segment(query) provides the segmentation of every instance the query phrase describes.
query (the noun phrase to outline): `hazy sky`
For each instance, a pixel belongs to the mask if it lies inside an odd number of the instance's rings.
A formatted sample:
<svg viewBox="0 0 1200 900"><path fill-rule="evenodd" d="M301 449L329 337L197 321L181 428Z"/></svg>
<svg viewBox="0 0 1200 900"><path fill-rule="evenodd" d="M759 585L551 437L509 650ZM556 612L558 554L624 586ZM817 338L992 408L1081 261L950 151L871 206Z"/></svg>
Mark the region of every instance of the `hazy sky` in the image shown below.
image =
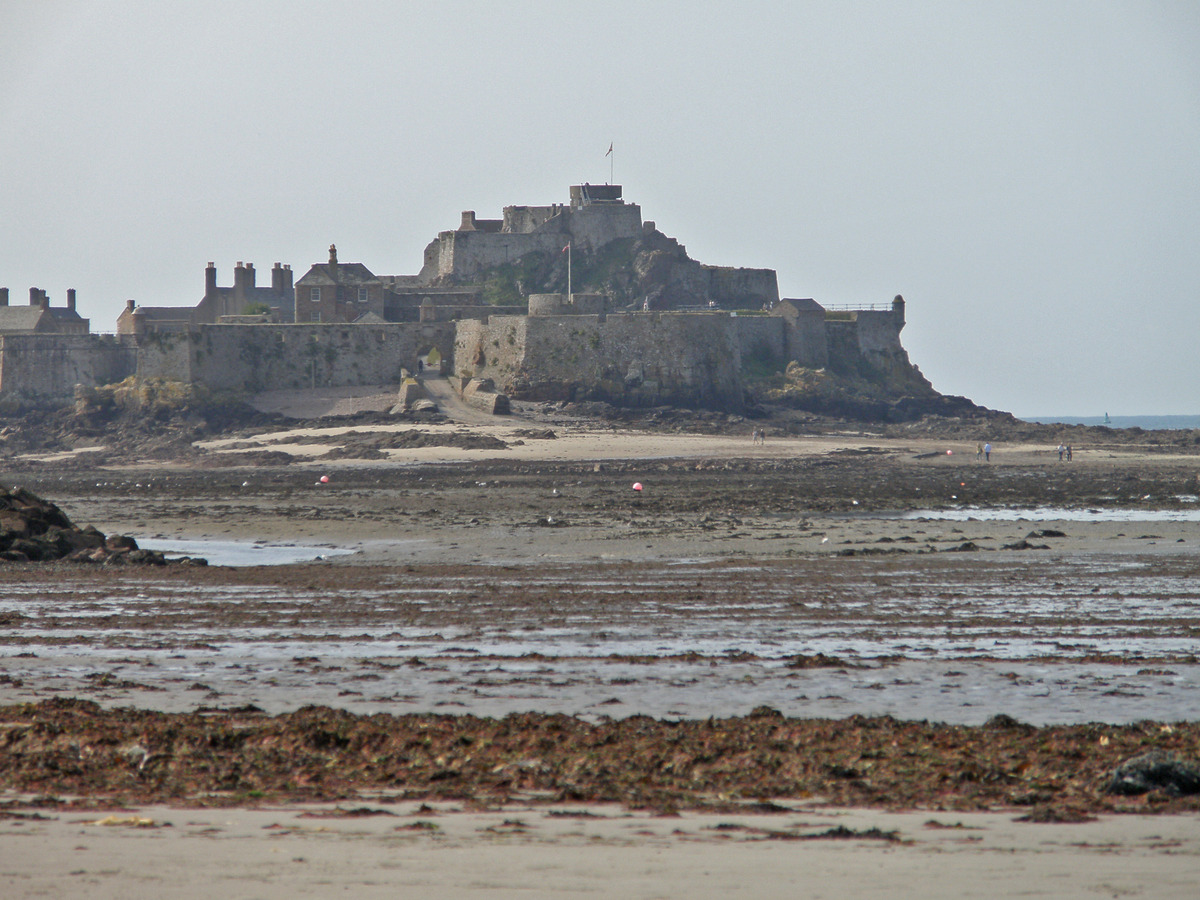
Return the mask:
<svg viewBox="0 0 1200 900"><path fill-rule="evenodd" d="M0 0L0 284L26 304L30 285L47 289L58 306L71 286L95 330L111 331L127 297L146 305L194 305L203 294L203 267L212 259L225 286L237 261L254 262L262 284L276 260L302 273L336 242L341 260L363 262L377 274L415 274L425 245L469 208L495 219L505 205L565 202L570 183L608 181L610 141L625 197L703 263L775 268L782 295L835 304L909 301L904 344L937 389L1022 415L1200 413L1200 3L1190 2L602 2L72 2Z"/></svg>

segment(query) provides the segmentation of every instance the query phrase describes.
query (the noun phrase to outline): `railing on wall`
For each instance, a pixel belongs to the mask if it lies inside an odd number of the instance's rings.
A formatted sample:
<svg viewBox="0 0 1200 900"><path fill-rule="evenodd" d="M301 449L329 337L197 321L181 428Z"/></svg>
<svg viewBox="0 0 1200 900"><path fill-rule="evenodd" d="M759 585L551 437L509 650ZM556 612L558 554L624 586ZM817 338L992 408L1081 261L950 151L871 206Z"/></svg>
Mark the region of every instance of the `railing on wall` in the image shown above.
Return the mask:
<svg viewBox="0 0 1200 900"><path fill-rule="evenodd" d="M892 303L885 303L881 304L835 304L823 305L823 308L827 311L849 312L866 311L890 311L894 308Z"/></svg>

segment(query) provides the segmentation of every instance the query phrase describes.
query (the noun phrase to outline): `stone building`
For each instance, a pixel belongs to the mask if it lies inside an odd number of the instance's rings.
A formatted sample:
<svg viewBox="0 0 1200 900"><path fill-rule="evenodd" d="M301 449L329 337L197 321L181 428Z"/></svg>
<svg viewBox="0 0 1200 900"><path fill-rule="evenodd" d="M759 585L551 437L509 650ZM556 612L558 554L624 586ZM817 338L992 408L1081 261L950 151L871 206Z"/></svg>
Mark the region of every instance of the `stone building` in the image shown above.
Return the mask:
<svg viewBox="0 0 1200 900"><path fill-rule="evenodd" d="M291 321L294 307L293 277L290 265L273 264L271 287L259 287L256 283L256 271L252 263L237 262L234 272L234 285L226 287L217 285L217 269L211 260L205 269L205 294L195 307L137 306L130 300L117 321L117 333L132 334L138 329L162 332L185 331L196 325L217 323L226 317L244 316L249 312L261 313L266 309L270 317L278 321Z"/></svg>
<svg viewBox="0 0 1200 900"><path fill-rule="evenodd" d="M71 288L67 292L67 302L65 307L51 307L47 291L34 287L29 289L29 306L9 306L9 288L0 288L0 334L60 334L85 335L90 332L90 320L81 317L76 310L76 290Z"/></svg>
<svg viewBox="0 0 1200 900"><path fill-rule="evenodd" d="M298 323L352 323L358 321L384 321L385 307L383 282L362 263L340 263L337 258L336 245L330 245L328 263L314 265L295 283L294 298L294 321Z"/></svg>

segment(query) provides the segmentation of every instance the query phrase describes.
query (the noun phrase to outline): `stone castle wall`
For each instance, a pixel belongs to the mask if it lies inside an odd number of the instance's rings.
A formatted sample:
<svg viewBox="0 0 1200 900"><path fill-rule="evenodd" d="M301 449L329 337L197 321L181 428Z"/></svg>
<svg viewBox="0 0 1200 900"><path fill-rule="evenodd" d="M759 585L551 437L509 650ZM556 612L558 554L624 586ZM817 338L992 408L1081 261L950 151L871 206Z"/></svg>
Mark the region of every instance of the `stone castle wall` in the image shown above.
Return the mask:
<svg viewBox="0 0 1200 900"><path fill-rule="evenodd" d="M455 350L455 373L464 377L492 378L499 389L518 399L569 400L601 399L630 406L670 404L735 409L743 404L737 324L726 314L664 313L649 312L595 316L493 317L486 323L461 323Z"/></svg>
<svg viewBox="0 0 1200 900"><path fill-rule="evenodd" d="M393 323L373 325L304 324L292 325L204 325L186 334L146 335L138 347L137 370L140 378L155 377L203 384L215 390L251 390L395 384L401 380L401 369L417 370L417 357L436 347L443 356L453 351L454 323Z"/></svg>
<svg viewBox="0 0 1200 900"><path fill-rule="evenodd" d="M511 263L531 252L560 253L569 240L577 250L593 251L617 239L634 237L641 233L641 210L637 204L596 204L577 209L561 208L558 214L544 220L532 212L520 218L518 224L533 229L527 232L497 232L477 230L442 231L425 249L422 269L418 277L418 282L427 283L439 279L470 281L490 269ZM517 213L506 209L506 217Z"/></svg>
<svg viewBox="0 0 1200 900"><path fill-rule="evenodd" d="M708 275L708 295L709 299L727 308L768 308L779 300L777 277L775 270L709 266L705 265L700 269Z"/></svg>
<svg viewBox="0 0 1200 900"><path fill-rule="evenodd" d="M43 400L60 401L72 398L75 384L83 384L92 386L118 382L133 374L136 367L136 349L131 340L111 335L14 335L0 335L0 397L27 400Z"/></svg>

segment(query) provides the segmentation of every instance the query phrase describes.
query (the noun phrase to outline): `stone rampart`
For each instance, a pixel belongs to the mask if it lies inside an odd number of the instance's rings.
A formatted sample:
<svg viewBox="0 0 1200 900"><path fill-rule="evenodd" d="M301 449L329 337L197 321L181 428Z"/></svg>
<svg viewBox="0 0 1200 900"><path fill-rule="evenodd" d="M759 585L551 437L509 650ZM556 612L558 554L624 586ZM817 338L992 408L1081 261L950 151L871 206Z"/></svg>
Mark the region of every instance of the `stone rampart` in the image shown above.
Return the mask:
<svg viewBox="0 0 1200 900"><path fill-rule="evenodd" d="M751 368L755 374L764 374L767 370L778 371L785 369L788 361L788 344L784 324L779 318L767 315L742 314L730 317L737 339L739 370Z"/></svg>
<svg viewBox="0 0 1200 900"><path fill-rule="evenodd" d="M17 399L62 401L72 399L76 383L92 386L120 381L134 373L136 362L136 350L130 339L111 335L33 335L0 335L0 397Z"/></svg>
<svg viewBox="0 0 1200 900"><path fill-rule="evenodd" d="M903 350L899 336L905 322L892 310L863 310L856 313L856 331L858 346L865 354L891 354Z"/></svg>
<svg viewBox="0 0 1200 900"><path fill-rule="evenodd" d="M453 350L454 323L390 323L386 324L204 325L185 335L154 335L142 340L138 354L138 376L199 383L216 390L243 390L368 385L400 382L402 369L416 371L418 356L436 346L443 355Z"/></svg>
<svg viewBox="0 0 1200 900"><path fill-rule="evenodd" d="M597 399L632 406L672 404L740 410L743 402L737 325L728 314L662 313L649 312L598 316L494 317L487 323L461 323L457 344L455 370L460 376L492 378L498 389L518 399L569 400Z"/></svg>
<svg viewBox="0 0 1200 900"><path fill-rule="evenodd" d="M506 218L518 217L520 227L529 227L530 231L506 231L498 232L471 230L444 231L426 247L418 283L427 283L439 280L470 281L490 269L511 263L531 252L560 253L568 241L580 251L594 251L617 239L636 237L641 233L641 210L637 204L595 204L577 209L559 207L555 215L543 217L544 208L525 208L529 214L519 216L515 209L506 210Z"/></svg>
<svg viewBox="0 0 1200 900"><path fill-rule="evenodd" d="M777 277L775 270L765 269L706 266L701 267L709 278L708 295L710 300L725 308L768 309L779 300Z"/></svg>

